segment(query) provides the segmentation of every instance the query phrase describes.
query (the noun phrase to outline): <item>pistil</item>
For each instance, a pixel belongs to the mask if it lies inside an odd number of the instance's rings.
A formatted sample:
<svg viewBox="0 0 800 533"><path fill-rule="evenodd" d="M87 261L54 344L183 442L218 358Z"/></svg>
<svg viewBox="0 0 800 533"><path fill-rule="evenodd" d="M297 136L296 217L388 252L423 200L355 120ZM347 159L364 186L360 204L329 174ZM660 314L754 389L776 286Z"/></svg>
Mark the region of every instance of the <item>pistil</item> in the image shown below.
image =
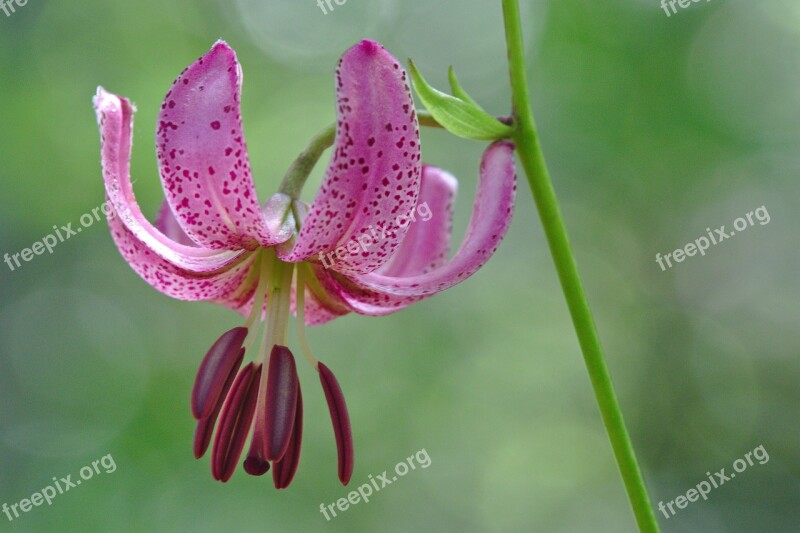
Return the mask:
<svg viewBox="0 0 800 533"><path fill-rule="evenodd" d="M261 341L257 360L260 367L267 365L269 355L275 345L285 345L286 333L290 312L289 306L292 275L294 265L278 260L273 249L265 250L269 273L266 294L266 306L265 329ZM244 466L245 470L252 475L262 475L269 470L269 463L267 459L266 440L267 391L269 372L262 372L261 375L255 415L255 420L250 447Z"/></svg>
<svg viewBox="0 0 800 533"><path fill-rule="evenodd" d="M249 348L256 339L258 335L257 330L252 328L257 319L260 320L264 310L264 305L260 302L264 302L268 285L271 267L273 259L267 251L262 251L254 264L253 268L257 269L259 278L257 287L254 296L252 309L249 314L244 327L248 329L249 333L244 345L245 349Z"/></svg>

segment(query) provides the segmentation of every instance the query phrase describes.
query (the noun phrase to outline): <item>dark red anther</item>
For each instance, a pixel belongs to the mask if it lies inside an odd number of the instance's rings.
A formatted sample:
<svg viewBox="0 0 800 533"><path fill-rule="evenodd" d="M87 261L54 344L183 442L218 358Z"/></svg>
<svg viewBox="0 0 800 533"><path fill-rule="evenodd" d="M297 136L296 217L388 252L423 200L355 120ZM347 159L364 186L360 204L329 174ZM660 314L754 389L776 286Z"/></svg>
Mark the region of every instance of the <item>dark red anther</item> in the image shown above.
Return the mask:
<svg viewBox="0 0 800 533"><path fill-rule="evenodd" d="M273 472L273 481L276 489L283 489L287 488L293 479L298 468L302 442L303 420L303 409L301 389L298 382L297 395L297 403L294 423L290 443L288 448L282 459L274 463Z"/></svg>
<svg viewBox="0 0 800 533"><path fill-rule="evenodd" d="M338 475L342 485L347 485L351 477L354 465L354 453L351 426L346 404L340 385L331 371L322 363L317 363L321 382L328 405L333 426L338 452Z"/></svg>
<svg viewBox="0 0 800 533"><path fill-rule="evenodd" d="M250 475L255 476L261 476L270 470L270 463L251 447L247 457L244 462L243 465L244 470Z"/></svg>
<svg viewBox="0 0 800 533"><path fill-rule="evenodd" d="M278 461L283 457L289 446L296 413L297 400L298 380L294 358L289 349L285 346L275 345L272 349L268 369L265 414L265 458L270 461Z"/></svg>
<svg viewBox="0 0 800 533"><path fill-rule="evenodd" d="M250 441L250 451L247 452L247 457L244 461L244 471L253 476L262 476L269 471L269 462L266 458L266 444L267 440L266 429L266 422L264 412L263 397L265 391L259 390L258 403L256 406L255 420L253 420L253 437ZM266 388L266 381L262 375L260 386Z"/></svg>
<svg viewBox="0 0 800 533"><path fill-rule="evenodd" d="M225 385L230 383L229 377L236 374L241 364L244 352L242 345L248 333L247 328L238 327L228 331L221 336L208 351L200 365L192 391L191 406L193 415L198 421L210 416L226 396L227 392Z"/></svg>
<svg viewBox="0 0 800 533"><path fill-rule="evenodd" d="M215 435L212 459L212 475L216 479L225 483L230 479L241 456L251 425L256 406L258 387L260 381L261 367L257 367L251 362L240 371L233 384L221 412L219 427Z"/></svg>
<svg viewBox="0 0 800 533"><path fill-rule="evenodd" d="M193 445L193 451L195 459L199 459L204 456L209 446L213 432L213 430L219 411L217 411L214 416L210 416L197 422Z"/></svg>
<svg viewBox="0 0 800 533"><path fill-rule="evenodd" d="M212 414L205 418L198 421L195 433L193 450L195 459L200 459L208 449L216 422L225 399L225 396L229 390L236 376L236 372L232 372L229 376L223 388L224 395L219 398ZM241 357L244 353L243 347L241 350Z"/></svg>

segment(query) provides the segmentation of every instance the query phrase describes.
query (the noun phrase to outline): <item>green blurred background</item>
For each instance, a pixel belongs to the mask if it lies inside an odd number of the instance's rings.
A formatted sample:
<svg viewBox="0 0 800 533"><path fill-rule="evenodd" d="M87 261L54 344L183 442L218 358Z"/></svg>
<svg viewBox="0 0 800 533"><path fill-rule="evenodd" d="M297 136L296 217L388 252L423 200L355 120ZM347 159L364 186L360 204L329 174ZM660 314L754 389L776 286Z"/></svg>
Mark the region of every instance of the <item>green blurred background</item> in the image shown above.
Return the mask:
<svg viewBox="0 0 800 533"><path fill-rule="evenodd" d="M276 492L269 478L251 478L240 470L226 486L212 481L207 460L193 460L189 393L199 361L218 333L241 322L227 309L170 300L149 287L121 259L102 221L13 272L0 263L0 502L12 504L109 453L118 466L12 522L0 514L0 530L35 531L635 531L528 187L521 182L514 224L494 259L469 281L397 314L378 319L352 315L309 332L315 352L335 370L349 401L358 460L350 489L336 480L336 451L323 395L309 365L299 365L306 401L304 447L299 472L289 491ZM668 520L658 514L664 531L797 531L800 527L800 398L798 248L800 150L800 8L795 0L720 0L695 4L668 18L655 0L523 1L533 99L541 137L617 388L653 501L669 501L761 444L770 457ZM343 50L364 37L379 39L399 58L413 57L430 82L445 87L447 66L453 63L465 88L493 114L507 114L510 106L499 0L348 1L325 16L312 0L30 2L0 24L0 253L15 253L103 202L98 139L91 99L98 84L138 104L132 167L136 192L145 213L154 214L162 199L154 151L155 119L162 97L177 74L221 37L236 49L244 70L243 117L260 197L267 198L307 139L334 119L332 69ZM425 129L422 157L460 176L455 242L459 242L469 216L482 145ZM764 204L772 219L663 273L653 259ZM327 523L318 509L423 448L432 466L415 471ZM305 191L309 201L322 175L318 168Z"/></svg>

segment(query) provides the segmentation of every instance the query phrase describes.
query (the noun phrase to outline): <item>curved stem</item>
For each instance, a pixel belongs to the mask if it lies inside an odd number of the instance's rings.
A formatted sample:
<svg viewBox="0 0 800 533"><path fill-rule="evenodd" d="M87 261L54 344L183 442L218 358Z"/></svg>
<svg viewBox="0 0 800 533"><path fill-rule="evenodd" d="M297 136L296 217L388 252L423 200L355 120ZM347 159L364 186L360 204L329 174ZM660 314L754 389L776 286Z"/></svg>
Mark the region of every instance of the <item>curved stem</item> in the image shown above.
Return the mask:
<svg viewBox="0 0 800 533"><path fill-rule="evenodd" d="M315 136L311 140L306 148L297 158L292 164L285 175L279 188L279 192L286 194L291 197L297 199L309 174L316 164L324 151L333 144L335 136L335 125L331 125Z"/></svg>
<svg viewBox="0 0 800 533"><path fill-rule="evenodd" d="M514 139L519 157L528 180L538 211L572 319L601 414L639 529L644 532L659 532L658 526L604 358L594 321L582 284L539 141L528 94L518 0L502 0L509 62L515 125Z"/></svg>
<svg viewBox="0 0 800 533"><path fill-rule="evenodd" d="M278 191L295 199L299 197L307 177L316 165L323 152L334 144L336 125L332 124L313 137L305 149L292 164L285 175ZM437 128L443 127L428 113L417 111L418 122L421 126Z"/></svg>

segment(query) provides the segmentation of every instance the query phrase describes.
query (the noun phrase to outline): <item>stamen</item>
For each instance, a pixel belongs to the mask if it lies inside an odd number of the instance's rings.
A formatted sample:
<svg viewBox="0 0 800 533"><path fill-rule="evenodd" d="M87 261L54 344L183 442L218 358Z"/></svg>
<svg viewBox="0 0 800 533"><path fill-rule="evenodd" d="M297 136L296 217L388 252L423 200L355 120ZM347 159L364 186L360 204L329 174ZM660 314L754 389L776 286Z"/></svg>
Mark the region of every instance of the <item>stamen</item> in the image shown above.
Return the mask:
<svg viewBox="0 0 800 533"><path fill-rule="evenodd" d="M240 285L231 295L230 300L237 301L243 297L250 289L252 287L258 283L258 278L260 274L260 262L262 259L262 255L259 251L245 255L244 257L248 260L250 264L245 278ZM240 264L244 264L243 260Z"/></svg>
<svg viewBox="0 0 800 533"><path fill-rule="evenodd" d="M279 266L274 273L271 285L269 298L274 299L275 307L269 307L269 300L268 303L269 312L268 321L268 331L270 338L267 346L271 349L271 346L278 344L282 345L286 345L286 334L288 326L292 278L294 265L277 261Z"/></svg>
<svg viewBox="0 0 800 533"><path fill-rule="evenodd" d="M267 377L262 372L262 381L259 385L259 391L253 431L249 450L243 465L244 470L249 474L255 476L260 476L266 473L270 468L270 464L266 457L266 450L265 441L266 437L264 407L265 400L263 392L266 386L263 381Z"/></svg>
<svg viewBox="0 0 800 533"><path fill-rule="evenodd" d="M275 259L271 263L266 306L265 331L260 343L258 359L266 366L268 356L276 344L285 344L286 330L288 323L291 281L293 266ZM253 433L247 458L244 465L245 470L252 475L261 475L269 469L268 457L271 458L267 446L267 411L268 377L270 372L266 371L262 373ZM267 254L273 254L267 257L274 257L274 250L269 250Z"/></svg>
<svg viewBox="0 0 800 533"><path fill-rule="evenodd" d="M268 352L276 344L285 345L286 331L288 324L288 314L293 265L286 264L276 259L273 251L269 249L266 263L270 263L269 273L262 278L268 279L268 285L266 293L266 303L265 334L262 338L259 350L258 360L265 364Z"/></svg>
<svg viewBox="0 0 800 533"><path fill-rule="evenodd" d="M193 444L193 453L195 458L198 459L202 458L205 454L210 443L215 423L219 413L219 410L214 414L215 416L204 419L197 422Z"/></svg>
<svg viewBox="0 0 800 533"><path fill-rule="evenodd" d="M215 406L214 410L211 415L198 421L196 428L193 446L193 451L195 459L200 459L206 452L210 443L213 431L215 425L227 394L237 374L238 366L229 375ZM241 358L244 354L244 349L242 348L240 354Z"/></svg>
<svg viewBox="0 0 800 533"><path fill-rule="evenodd" d="M301 349L306 359L313 368L317 369L319 363L312 353L306 334L304 315L305 293L306 284L305 279L305 273L303 267L299 265L296 269L296 295L295 300L297 320L297 333Z"/></svg>
<svg viewBox="0 0 800 533"><path fill-rule="evenodd" d="M206 418L212 413L214 409L224 398L227 390L223 390L229 376L237 372L241 364L243 356L242 344L248 332L247 328L238 327L225 332L208 351L200 365L192 391L191 404L193 416L199 420Z"/></svg>
<svg viewBox="0 0 800 533"><path fill-rule="evenodd" d="M287 488L293 479L298 467L301 449L303 424L303 406L301 389L298 381L297 394L297 403L295 417L290 444L283 457L274 463L273 476L274 486L278 489L282 489Z"/></svg>
<svg viewBox="0 0 800 533"><path fill-rule="evenodd" d="M323 364L319 363L318 368L321 382L328 405L333 426L337 446L338 458L338 476L343 485L348 485L354 466L354 452L350 420L344 397L338 382L332 372Z"/></svg>
<svg viewBox="0 0 800 533"><path fill-rule="evenodd" d="M261 373L261 366L256 367L252 361L242 369L235 380L228 397L222 410L219 427L215 436L212 460L212 475L216 479L225 483L230 479L241 456L246 439L250 429L257 399L258 385Z"/></svg>
<svg viewBox="0 0 800 533"><path fill-rule="evenodd" d="M253 306L247 319L245 327L250 328L258 318L260 321L264 308L263 302L264 302L269 282L271 267L271 256L262 253L259 257L260 263L258 266L259 272L259 280L253 300ZM249 335L245 343L245 348L249 348L258 336L257 331L253 330L253 334Z"/></svg>
<svg viewBox="0 0 800 533"><path fill-rule="evenodd" d="M289 446L296 416L298 380L294 359L289 349L285 346L275 345L272 350L269 363L266 394L265 427L265 441L266 459L273 461L277 461L283 458Z"/></svg>
<svg viewBox="0 0 800 533"><path fill-rule="evenodd" d="M263 456L263 440L260 436L264 432L258 430L258 424L255 429L251 441L251 446L248 455L243 464L243 468L249 475L256 476L261 476L270 470L270 463Z"/></svg>

